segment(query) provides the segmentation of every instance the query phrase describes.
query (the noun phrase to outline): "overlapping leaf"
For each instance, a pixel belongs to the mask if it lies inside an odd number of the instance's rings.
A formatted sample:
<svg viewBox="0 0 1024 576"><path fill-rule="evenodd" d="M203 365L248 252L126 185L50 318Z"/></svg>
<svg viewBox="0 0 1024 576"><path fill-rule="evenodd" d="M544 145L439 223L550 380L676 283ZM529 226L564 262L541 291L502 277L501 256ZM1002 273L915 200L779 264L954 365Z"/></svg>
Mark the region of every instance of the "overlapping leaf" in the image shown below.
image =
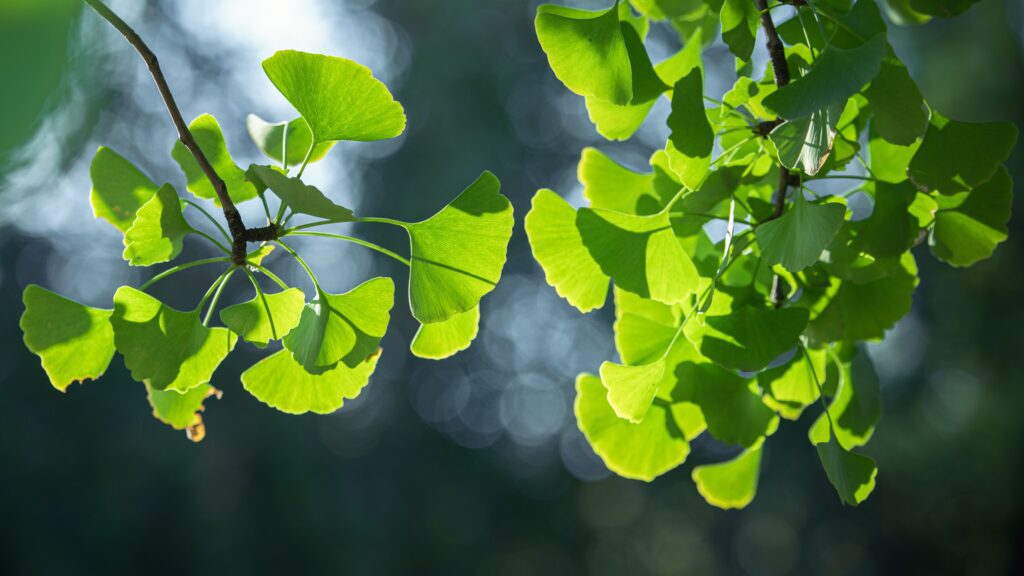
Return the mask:
<svg viewBox="0 0 1024 576"><path fill-rule="evenodd" d="M241 377L243 387L260 401L280 411L292 414L302 414L308 412L327 414L341 408L345 400L356 398L368 382L381 355L378 349L352 368L341 361L331 369L315 374L310 373L300 364L294 360L287 350L281 350L265 358L244 372Z"/></svg>
<svg viewBox="0 0 1024 576"><path fill-rule="evenodd" d="M90 167L90 174L92 182L90 201L95 217L104 219L123 233L130 227L140 207L156 194L158 188L153 182L132 164L112 149L101 146L92 160Z"/></svg>
<svg viewBox="0 0 1024 576"><path fill-rule="evenodd" d="M263 154L272 160L281 163L286 157L288 166L300 165L305 159L308 153L308 162L312 163L323 159L334 146L334 142L324 142L317 144L310 154L309 150L313 143L313 136L306 121L299 117L288 122L272 123L266 121L254 114L249 114L247 118L247 130L251 138Z"/></svg>
<svg viewBox="0 0 1024 576"><path fill-rule="evenodd" d="M479 330L480 314L479 305L465 312L458 314L442 322L422 324L416 333L410 346L412 353L418 357L432 359L441 359L449 357L469 347L471 343L476 337Z"/></svg>
<svg viewBox="0 0 1024 576"><path fill-rule="evenodd" d="M225 183L229 197L235 204L256 198L256 188L246 179L244 170L237 166L228 151L220 125L212 115L204 114L192 121L189 128L196 142L216 173ZM186 175L188 191L200 198L213 200L219 206L220 202L208 177L185 145L179 141L174 144L171 154Z"/></svg>
<svg viewBox="0 0 1024 576"><path fill-rule="evenodd" d="M699 492L709 504L722 509L743 509L753 500L756 493L760 472L762 449L758 447L744 450L730 461L694 467L692 478Z"/></svg>
<svg viewBox="0 0 1024 576"><path fill-rule="evenodd" d="M125 249L122 257L134 266L146 266L169 261L177 257L182 251L184 238L193 230L183 216L181 201L176 192L169 184L165 184L144 204L140 207L132 224L125 233L124 240Z"/></svg>

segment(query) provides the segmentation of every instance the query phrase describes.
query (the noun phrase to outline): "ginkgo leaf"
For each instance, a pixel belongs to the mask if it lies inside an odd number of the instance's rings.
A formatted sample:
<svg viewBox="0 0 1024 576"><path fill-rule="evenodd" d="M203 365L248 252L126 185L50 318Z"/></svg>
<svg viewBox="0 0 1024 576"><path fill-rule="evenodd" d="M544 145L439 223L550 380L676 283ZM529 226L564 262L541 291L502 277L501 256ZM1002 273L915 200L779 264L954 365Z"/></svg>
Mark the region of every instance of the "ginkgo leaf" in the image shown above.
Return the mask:
<svg viewBox="0 0 1024 576"><path fill-rule="evenodd" d="M947 18L952 18L961 14L981 0L910 0L910 6L918 13Z"/></svg>
<svg viewBox="0 0 1024 576"><path fill-rule="evenodd" d="M896 24L902 26L920 25L929 22L932 17L914 10L911 6L911 0L884 0L880 3L885 10L887 16Z"/></svg>
<svg viewBox="0 0 1024 576"><path fill-rule="evenodd" d="M136 381L145 382L156 390L172 390L184 392L210 381L213 373L234 346L238 338L229 330L221 327L207 328L199 321L199 310L184 312L175 310L143 292L127 286L121 286L114 295L115 306L110 322L113 327L115 347L124 357L125 364Z"/></svg>
<svg viewBox="0 0 1024 576"><path fill-rule="evenodd" d="M449 357L469 347L478 334L480 315L479 305L467 311L453 316L447 320L438 323L422 324L416 333L410 347L413 354L421 358L436 359L441 359Z"/></svg>
<svg viewBox="0 0 1024 576"><path fill-rule="evenodd" d="M837 341L879 339L901 318L910 311L913 292L918 283L917 268L911 253L907 252L901 256L900 265L890 274L880 278L860 283L849 280L842 281L824 309L808 326L808 335L815 341L824 343Z"/></svg>
<svg viewBox="0 0 1024 576"><path fill-rule="evenodd" d="M576 226L577 211L556 193L548 189L542 189L537 192L532 201L532 208L525 218L525 228L534 257L543 269L547 283L553 287L559 295L583 313L602 307L607 298L610 277L605 274L591 256Z"/></svg>
<svg viewBox="0 0 1024 576"><path fill-rule="evenodd" d="M750 60L755 41L759 18L759 14L754 2L746 0L724 0L720 13L720 17L722 33L722 38L734 55L741 60Z"/></svg>
<svg viewBox="0 0 1024 576"><path fill-rule="evenodd" d="M639 104L651 101L662 95L669 87L663 82L653 66L639 33L634 26L624 20L620 25L621 34L626 47L631 69L632 93L631 104Z"/></svg>
<svg viewBox="0 0 1024 576"><path fill-rule="evenodd" d="M112 149L100 146L90 165L90 174L92 182L90 201L95 217L104 219L123 233L130 227L140 207L156 194L158 187L132 164Z"/></svg>
<svg viewBox="0 0 1024 576"><path fill-rule="evenodd" d="M308 412L328 414L341 408L345 400L355 399L368 383L380 357L379 349L353 367L339 362L335 367L317 374L310 373L284 349L265 358L242 373L241 380L244 388L260 401L280 411L291 414L302 414Z"/></svg>
<svg viewBox="0 0 1024 576"><path fill-rule="evenodd" d="M899 184L891 184L884 182L878 182L875 187L874 204L870 217L866 219L854 242L855 248L877 258L896 258L911 247L918 232L917 220L908 211L918 192L911 183L905 181Z"/></svg>
<svg viewBox="0 0 1024 576"><path fill-rule="evenodd" d="M951 120L933 110L930 123L920 147L910 163L908 172L912 181L923 189L949 195L965 191L989 180L995 173L1000 164L1007 159L1017 140L1018 130L1011 122L970 123Z"/></svg>
<svg viewBox="0 0 1024 576"><path fill-rule="evenodd" d="M606 11L593 12L554 5L542 5L538 7L535 22L536 33L541 46L556 77L570 90L582 96L589 96L621 105L629 104L633 98L633 77L630 59L620 24L618 0Z"/></svg>
<svg viewBox="0 0 1024 576"><path fill-rule="evenodd" d="M1012 182L1005 167L999 167L991 179L970 191L950 196L941 196L937 198L938 209L935 214L935 221L929 242L933 255L954 266L969 266L980 260L990 257L998 244L1006 240L1008 233L1007 224L1012 212Z"/></svg>
<svg viewBox="0 0 1024 576"><path fill-rule="evenodd" d="M648 216L639 216L601 209L582 208L577 212L576 223L582 242L603 273L612 278L616 285L627 291L668 304L683 302L698 290L700 276L689 256L683 251L675 236L670 219L670 206L658 213Z"/></svg>
<svg viewBox="0 0 1024 576"><path fill-rule="evenodd" d="M256 198L256 188L245 178L245 171L236 165L228 151L222 130L216 119L211 114L203 114L191 122L189 129L203 153L216 173L225 183L229 197L235 204ZM220 202L210 181L189 150L178 140L172 150L172 156L186 175L188 191L200 198L211 199L219 206Z"/></svg>
<svg viewBox="0 0 1024 576"><path fill-rule="evenodd" d="M833 438L817 445L817 451L827 477L845 504L856 505L866 500L874 488L877 474L877 468L874 461L868 457L848 451Z"/></svg>
<svg viewBox="0 0 1024 576"><path fill-rule="evenodd" d="M303 307L298 324L283 338L283 345L306 371L312 374L322 373L340 362L353 369L376 351L387 329L390 319L390 311L394 303L394 284L391 278L378 277L369 280L343 294L331 294L320 290L316 298Z"/></svg>
<svg viewBox="0 0 1024 576"><path fill-rule="evenodd" d="M757 375L758 384L765 393L765 402L785 418L793 420L797 419L806 407L817 401L820 395L819 388L826 375L827 353L824 349L816 350L811 348L806 355L798 351L790 362L780 366L766 370Z"/></svg>
<svg viewBox="0 0 1024 576"><path fill-rule="evenodd" d="M601 382L608 391L607 400L617 416L633 423L641 422L649 410L665 372L665 359L659 359L650 364L629 366L605 361L600 367Z"/></svg>
<svg viewBox="0 0 1024 576"><path fill-rule="evenodd" d="M306 121L300 117L287 122L270 123L254 114L248 114L246 124L248 133L255 144L265 156L276 162L280 163L284 157L285 148L287 147L287 165L292 166L301 164L309 153L308 163L312 163L323 159L334 146L334 142L324 142L317 144L311 154L309 150L313 143L313 136Z"/></svg>
<svg viewBox="0 0 1024 576"><path fill-rule="evenodd" d="M883 61L879 72L865 91L864 94L871 106L873 117L873 126L881 136L891 143L907 147L925 134L928 126L929 113L919 89L902 62L894 57L890 57Z"/></svg>
<svg viewBox="0 0 1024 576"><path fill-rule="evenodd" d="M619 164L596 148L587 147L583 149L577 169L578 180L583 186L583 194L592 207L606 208L627 213L639 213L641 204L658 206L653 212L660 211L659 200L654 192L654 173L638 173Z"/></svg>
<svg viewBox="0 0 1024 576"><path fill-rule="evenodd" d="M626 478L649 481L683 463L691 449L682 431L671 416L667 405L659 403L652 406L640 423L634 424L618 417L608 403L606 390L598 377L581 373L576 380L576 398L574 408L577 424L596 453L610 470Z"/></svg>
<svg viewBox="0 0 1024 576"><path fill-rule="evenodd" d="M266 244L259 247L246 255L246 263L257 266L262 265L263 260L273 252L276 247L272 244Z"/></svg>
<svg viewBox="0 0 1024 576"><path fill-rule="evenodd" d="M662 357L677 333L681 317L677 307L642 298L615 286L614 291L615 311L616 319L613 325L616 347L624 363L631 365L638 365L651 363Z"/></svg>
<svg viewBox="0 0 1024 576"><path fill-rule="evenodd" d="M813 67L807 74L767 96L763 101L764 105L787 120L802 118L830 106L845 104L846 100L857 92L878 74L887 46L886 37L880 34L853 49L843 49L832 46L819 57Z"/></svg>
<svg viewBox="0 0 1024 576"><path fill-rule="evenodd" d="M250 168L260 180L294 212L338 222L347 222L354 221L353 212L349 209L336 204L328 198L317 188L303 183L299 178L290 177L268 166L255 165Z"/></svg>
<svg viewBox="0 0 1024 576"><path fill-rule="evenodd" d="M19 321L26 347L41 359L42 366L53 386L63 392L73 383L97 379L105 372L114 354L114 337L110 322L112 311L93 308L70 300L37 285L31 284L24 290L23 299L25 310Z"/></svg>
<svg viewBox="0 0 1024 576"><path fill-rule="evenodd" d="M705 318L705 325L698 329L689 329L684 332L705 357L726 368L754 372L764 369L771 361L796 345L800 335L807 325L809 314L806 309L798 308L773 309L757 305L749 304L738 307L727 315L710 315Z"/></svg>
<svg viewBox="0 0 1024 576"><path fill-rule="evenodd" d="M743 509L754 499L760 474L762 447L758 447L745 450L731 460L720 463L696 466L691 475L698 491L708 504L723 509Z"/></svg>
<svg viewBox="0 0 1024 576"><path fill-rule="evenodd" d="M815 445L829 442L830 430L835 432L836 441L847 450L866 444L870 440L882 411L882 403L879 380L871 360L866 351L862 348L855 352L855 356L843 364L835 397L828 407L828 416L821 414L809 430L810 441Z"/></svg>
<svg viewBox="0 0 1024 576"><path fill-rule="evenodd" d="M756 227L755 234L765 260L770 265L780 264L789 271L795 273L815 263L839 231L845 217L846 209L844 205L837 203L816 204L805 199L803 193L798 191L792 206L779 217Z"/></svg>
<svg viewBox="0 0 1024 576"><path fill-rule="evenodd" d="M368 68L349 59L283 49L262 62L263 68L270 80L307 122L317 143L341 140L370 141L394 138L405 130L406 119L402 105L395 101L385 85L374 77Z"/></svg>
<svg viewBox="0 0 1024 576"><path fill-rule="evenodd" d="M757 446L765 437L774 433L778 426L778 417L764 402L757 390L755 382L727 371L717 365L706 362L698 363L684 362L675 370L680 383L690 383L694 388L694 399L704 416L709 433L719 441L749 447Z"/></svg>
<svg viewBox="0 0 1024 576"><path fill-rule="evenodd" d="M411 251L411 266L409 284L410 302L413 316L422 323L441 322L477 306L481 298L492 290L500 279L514 222L512 204L500 192L500 182L491 172L486 171L440 212L424 221L405 225L410 237Z"/></svg>
<svg viewBox="0 0 1024 576"><path fill-rule="evenodd" d="M183 394L172 390L156 390L147 385L147 396L155 418L177 430L186 430L189 439L195 442L201 441L205 436L205 427L200 413L204 410L204 402L209 398L213 397L219 399L222 393L207 382L191 389Z"/></svg>
<svg viewBox="0 0 1024 576"><path fill-rule="evenodd" d="M802 169L809 177L817 174L824 166L832 151L837 132L836 127L843 110L844 104L838 103L815 111L805 117L784 122L771 131L769 138L776 148L780 164L791 170Z"/></svg>
<svg viewBox="0 0 1024 576"><path fill-rule="evenodd" d="M689 190L697 190L708 174L715 137L707 117L703 102L703 87L702 72L700 68L694 68L674 85L672 101L672 111L666 123L671 131L666 150L672 170Z"/></svg>
<svg viewBox="0 0 1024 576"><path fill-rule="evenodd" d="M184 238L193 230L183 216L181 200L170 184L166 184L140 208L132 225L126 232L123 240L125 247L123 257L133 266L146 266L169 261L177 257L182 251Z"/></svg>
<svg viewBox="0 0 1024 576"><path fill-rule="evenodd" d="M290 288L281 292L268 294L261 293L251 300L223 308L219 313L221 320L226 326L241 338L261 348L265 347L270 340L279 340L289 333L298 323L304 307L305 297L302 291L296 288Z"/></svg>

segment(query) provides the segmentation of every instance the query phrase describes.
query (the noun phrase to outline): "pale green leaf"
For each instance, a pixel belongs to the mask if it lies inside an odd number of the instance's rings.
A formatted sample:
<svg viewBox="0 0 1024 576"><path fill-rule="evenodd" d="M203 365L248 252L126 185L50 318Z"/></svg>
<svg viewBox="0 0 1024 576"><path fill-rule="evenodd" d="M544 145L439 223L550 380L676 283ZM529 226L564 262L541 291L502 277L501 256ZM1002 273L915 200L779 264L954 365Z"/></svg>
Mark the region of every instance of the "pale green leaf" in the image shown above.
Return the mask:
<svg viewBox="0 0 1024 576"><path fill-rule="evenodd" d="M215 370L235 345L237 337L227 328L207 328L199 321L199 311L181 312L171 308L143 292L127 286L121 286L114 295L115 308L111 318L116 348L124 357L125 364L136 381L145 382L157 390L172 390L183 392L209 382Z"/></svg>
<svg viewBox="0 0 1024 576"><path fill-rule="evenodd" d="M260 401L280 411L291 414L302 414L308 412L328 414L341 408L345 400L355 399L368 383L379 359L380 353L379 349L353 368L341 363L328 370L315 375L307 372L303 366L295 361L287 350L281 350L265 358L248 369L241 376L243 387Z"/></svg>
<svg viewBox="0 0 1024 576"><path fill-rule="evenodd" d="M908 179L908 165L921 144L920 139L909 146L898 146L890 143L877 134L877 131L872 124L870 131L869 149L870 163L874 177L881 181L893 183L899 183Z"/></svg>
<svg viewBox="0 0 1024 576"><path fill-rule="evenodd" d="M235 204L256 198L256 188L246 179L244 170L237 166L228 151L222 130L218 122L212 115L205 114L198 117L190 124L189 129L203 153L216 173L225 183L229 197ZM172 156L186 175L188 191L200 198L211 199L219 206L220 202L210 181L191 153L181 142L176 141L172 150Z"/></svg>
<svg viewBox="0 0 1024 576"><path fill-rule="evenodd" d="M331 142L318 143L313 151L309 153L310 147L313 146L313 136L306 121L300 117L287 122L270 123L254 114L248 114L247 119L247 131L253 141L265 156L281 164L287 146L287 166L301 165L309 152L308 162L312 163L323 159L335 144Z"/></svg>
<svg viewBox="0 0 1024 576"><path fill-rule="evenodd" d="M307 122L317 143L341 140L370 141L394 138L405 130L406 119L403 107L395 101L385 85L374 77L368 68L349 59L289 50L277 52L263 62L263 68L270 80Z"/></svg>
<svg viewBox="0 0 1024 576"><path fill-rule="evenodd" d="M694 467L692 478L700 494L710 505L723 509L743 509L753 500L756 493L760 472L762 448L759 447L745 450L730 461Z"/></svg>
<svg viewBox="0 0 1024 576"><path fill-rule="evenodd" d="M724 0L720 13L722 37L732 53L738 58L745 61L750 60L755 41L759 19L759 13L755 4L752 0Z"/></svg>
<svg viewBox="0 0 1024 576"><path fill-rule="evenodd" d="M672 101L672 111L666 123L671 131L666 150L672 170L689 190L698 190L708 173L715 137L707 117L703 102L703 89L702 70L696 67L674 85Z"/></svg>
<svg viewBox="0 0 1024 576"><path fill-rule="evenodd" d="M41 359L42 366L53 386L63 392L73 383L97 379L105 372L114 354L114 336L110 323L111 311L93 308L70 300L37 285L31 284L24 290L23 299L25 310L20 319L20 325L26 347Z"/></svg>
<svg viewBox="0 0 1024 576"><path fill-rule="evenodd" d="M269 294L261 293L251 300L226 307L220 311L221 321L239 337L261 348L266 346L270 340L279 340L298 324L304 305L305 297L302 291L296 288L290 288L281 292Z"/></svg>
<svg viewBox="0 0 1024 576"><path fill-rule="evenodd" d="M534 257L543 269L547 283L554 287L559 296L584 313L603 306L609 289L609 278L591 256L576 226L577 211L553 191L544 188L537 192L532 201L532 207L525 219L525 228Z"/></svg>
<svg viewBox="0 0 1024 576"><path fill-rule="evenodd" d="M793 420L797 419L805 408L817 401L820 395L819 387L826 377L827 353L824 349L818 350L810 349L806 355L798 351L789 363L759 373L757 377L759 385L765 393L765 402L785 418Z"/></svg>
<svg viewBox="0 0 1024 576"><path fill-rule="evenodd" d="M995 173L1000 164L1007 159L1016 142L1018 133L1017 127L1008 122L968 123L949 119L934 111L922 144L909 164L909 176L919 187L949 195L965 191L989 180Z"/></svg>
<svg viewBox="0 0 1024 576"><path fill-rule="evenodd" d="M222 393L207 382L182 393L172 390L155 390L150 386L146 386L147 396L155 418L177 430L187 430L189 439L195 442L201 441L205 434L205 428L200 412L204 411L204 401L211 397L220 398Z"/></svg>
<svg viewBox="0 0 1024 576"><path fill-rule="evenodd" d="M378 277L369 280L343 294L335 294L319 291L317 297L303 307L298 323L283 339L284 346L307 372L317 374L330 369L340 362L353 369L375 352L387 329L390 319L390 311L394 303L394 282L388 277Z"/></svg>
<svg viewBox="0 0 1024 576"><path fill-rule="evenodd" d="M421 325L414 337L410 347L413 354L421 358L436 359L443 359L451 356L469 347L478 334L480 317L479 305L467 311L453 316L447 320L435 323Z"/></svg>
<svg viewBox="0 0 1024 576"><path fill-rule="evenodd" d="M780 217L758 226L754 232L766 263L773 265L780 264L789 271L795 273L815 263L836 235L844 221L846 210L844 205L836 203L817 204L806 200L802 192L798 191L792 205Z"/></svg>
<svg viewBox="0 0 1024 576"><path fill-rule="evenodd" d="M646 299L616 287L614 291L615 313L616 319L613 325L616 347L624 363L631 365L649 364L662 357L674 338L681 320L681 314L677 307Z"/></svg>
<svg viewBox="0 0 1024 576"><path fill-rule="evenodd" d="M649 481L681 464L690 452L689 444L682 431L671 416L667 405L660 403L654 404L640 423L634 424L618 417L608 403L606 390L598 377L581 373L576 380L575 416L579 427L597 454L609 469L626 478Z"/></svg>
<svg viewBox="0 0 1024 576"><path fill-rule="evenodd" d="M605 208L627 213L641 213L642 206L657 206L654 212L660 211L659 199L654 191L654 173L638 173L620 165L596 148L586 147L582 151L577 170L578 181L583 185L583 194L592 207Z"/></svg>
<svg viewBox="0 0 1024 576"><path fill-rule="evenodd" d="M664 375L666 366L663 359L659 359L650 364L631 366L622 365L605 361L600 367L600 377L603 385L608 391L607 401L617 416L633 423L638 423L643 420L649 409Z"/></svg>
<svg viewBox="0 0 1024 576"><path fill-rule="evenodd" d="M617 0L615 5L605 11L593 12L553 5L538 6L535 24L538 39L553 72L566 87L579 95L593 97L621 105L629 104L633 99L633 76L629 53L622 33Z"/></svg>
<svg viewBox="0 0 1024 576"><path fill-rule="evenodd" d="M157 186L132 164L110 148L100 146L89 167L92 184L90 201L95 217L104 219L123 233L130 227L140 207L156 194Z"/></svg>
<svg viewBox="0 0 1024 576"><path fill-rule="evenodd" d="M491 172L485 171L481 176L441 211L424 221L405 225L411 241L411 265L409 285L410 301L413 316L422 323L441 322L477 306L481 298L492 290L500 279L514 222L512 204L500 192L500 182Z"/></svg>
<svg viewBox="0 0 1024 576"><path fill-rule="evenodd" d="M814 111L808 116L784 122L771 131L769 137L777 151L779 161L787 168L793 170L801 169L809 176L815 175L823 168L831 153L837 132L836 127L843 110L844 103L839 103Z"/></svg>
<svg viewBox="0 0 1024 576"><path fill-rule="evenodd" d="M123 240L125 247L123 257L133 266L146 266L169 261L177 257L182 252L184 237L193 230L182 214L182 204L176 192L169 184L165 184L140 208L132 225L126 232Z"/></svg>
<svg viewBox="0 0 1024 576"><path fill-rule="evenodd" d="M295 212L338 222L348 222L354 220L352 210L336 204L315 187L307 185L297 178L290 177L268 166L255 165L250 168L262 182L289 207Z"/></svg>
<svg viewBox="0 0 1024 576"><path fill-rule="evenodd" d="M866 444L873 434L882 411L882 403L879 380L872 362L865 349L856 350L853 357L844 361L835 397L828 407L831 423L828 416L821 414L809 430L810 441L816 445L830 441L830 430L835 432L837 442L847 450Z"/></svg>

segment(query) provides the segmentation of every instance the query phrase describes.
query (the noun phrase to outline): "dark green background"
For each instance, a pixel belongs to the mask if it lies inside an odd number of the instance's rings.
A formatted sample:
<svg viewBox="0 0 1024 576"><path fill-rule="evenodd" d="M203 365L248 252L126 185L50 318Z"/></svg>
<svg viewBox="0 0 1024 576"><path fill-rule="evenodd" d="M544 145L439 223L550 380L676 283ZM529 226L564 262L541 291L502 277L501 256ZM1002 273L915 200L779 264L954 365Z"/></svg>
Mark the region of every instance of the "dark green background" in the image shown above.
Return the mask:
<svg viewBox="0 0 1024 576"><path fill-rule="evenodd" d="M95 45L98 22L81 33L79 18L96 19L59 0L41 11L0 8L0 158L3 208L0 242L0 572L16 574L356 573L363 574L1017 574L1024 572L1024 456L1024 389L1019 367L1024 351L1021 202L1017 202L1010 238L993 258L965 271L949 268L917 248L922 281L909 323L873 353L885 358L883 419L866 451L879 462L878 486L869 501L857 508L841 507L804 435L815 412L784 426L768 445L759 495L744 512L722 512L704 505L688 476L694 464L723 458L711 442L697 442L689 463L648 485L604 476L587 457L569 468L596 481L584 482L566 470L562 454L581 454L568 407L574 372L594 369L609 352L610 310L582 319L554 298L530 256L520 222L538 186L568 191L581 147L595 144L639 166L653 140L608 146L580 121L581 103L553 79L532 32L533 5L521 0L383 0L363 8L391 22L404 49L393 91L409 113L409 130L399 148L376 145L381 159L341 163L353 147L339 147L329 160L359 185L359 212L413 219L431 214L486 167L498 175L518 214L504 286L486 301L483 335L473 350L439 364L411 358L404 350L415 327L400 301L378 374L363 396L333 416L288 416L266 408L242 390L236 376L259 355L245 347L220 369L214 383L226 393L205 412L209 436L198 446L151 418L140 385L132 383L118 358L104 379L58 393L49 386L36 358L23 347L17 326L24 283L37 282L68 293L70 280L53 272L71 237L84 254L78 284L104 283L103 272L90 269L87 247L94 237L116 258L119 240L82 210L73 226L42 232L25 221L49 218L48 211L10 208L33 194L44 208L52 173L26 180L12 177L26 162L24 145L39 128L52 131L53 167L74 176L81 196L88 195L87 163L99 142L112 144L160 179L181 179L165 156L174 135L133 53L120 43L113 62ZM892 31L893 41L933 107L956 119L1024 121L1024 12L1018 0L985 0L959 19ZM171 1L150 1L140 15L158 50L176 50L165 66L187 66L193 74L186 86L172 84L188 118L202 113L211 96L237 157L257 159L242 130L249 96L216 90L227 72L263 81L259 67L239 70L228 49L213 55L191 41L208 35L201 16L180 18ZM503 429L500 406L536 406L538 397L560 405L562 432L538 437ZM187 303L210 279L199 273L162 288L162 296ZM45 128L68 107L67 93L78 90L73 121ZM357 231L395 248L403 239L372 228ZM532 395L518 404L500 398L521 382ZM349 15L328 1L322 13L327 22ZM403 271L378 261L373 272L392 273L404 287ZM730 64L719 45L707 60L727 70ZM1020 148L1010 160L1014 178L1024 178ZM569 351L563 359L543 356L543 347ZM346 259L322 265L346 272ZM369 275L364 255L356 271ZM454 419L445 406L462 407Z"/></svg>

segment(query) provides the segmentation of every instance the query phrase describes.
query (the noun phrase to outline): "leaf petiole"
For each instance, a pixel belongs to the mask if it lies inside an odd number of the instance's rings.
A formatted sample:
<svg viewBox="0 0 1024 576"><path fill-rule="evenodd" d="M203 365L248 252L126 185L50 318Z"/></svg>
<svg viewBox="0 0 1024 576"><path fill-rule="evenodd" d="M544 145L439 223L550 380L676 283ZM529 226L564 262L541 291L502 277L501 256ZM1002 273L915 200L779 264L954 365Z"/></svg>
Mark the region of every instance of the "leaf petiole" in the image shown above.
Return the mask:
<svg viewBox="0 0 1024 576"><path fill-rule="evenodd" d="M225 274L219 284L208 307L207 312L203 320L203 326L208 326L209 321L223 291L229 280L233 275L237 268L231 267Z"/></svg>
<svg viewBox="0 0 1024 576"><path fill-rule="evenodd" d="M186 204L194 207L210 221L214 224L221 233L223 237L228 243L232 243L232 238L219 222L207 211L199 204L188 199L182 198L181 200Z"/></svg>
<svg viewBox="0 0 1024 576"><path fill-rule="evenodd" d="M281 240L279 239L275 241L279 245L295 258L298 263L302 266L310 278L315 287L318 292L322 292L317 279L311 269L298 253L291 248Z"/></svg>
<svg viewBox="0 0 1024 576"><path fill-rule="evenodd" d="M357 244L386 255L410 267L411 261L392 251L376 244L365 240L349 236L338 234L319 232L308 232L296 231L289 234L299 236L307 236L331 238L348 241ZM284 235L289 235L287 231Z"/></svg>
<svg viewBox="0 0 1024 576"><path fill-rule="evenodd" d="M139 289L143 291L160 280L178 272L197 266L214 263L225 262L230 262L230 258L226 257L217 257L211 258L203 259L179 265L166 270L154 276L144 283Z"/></svg>

